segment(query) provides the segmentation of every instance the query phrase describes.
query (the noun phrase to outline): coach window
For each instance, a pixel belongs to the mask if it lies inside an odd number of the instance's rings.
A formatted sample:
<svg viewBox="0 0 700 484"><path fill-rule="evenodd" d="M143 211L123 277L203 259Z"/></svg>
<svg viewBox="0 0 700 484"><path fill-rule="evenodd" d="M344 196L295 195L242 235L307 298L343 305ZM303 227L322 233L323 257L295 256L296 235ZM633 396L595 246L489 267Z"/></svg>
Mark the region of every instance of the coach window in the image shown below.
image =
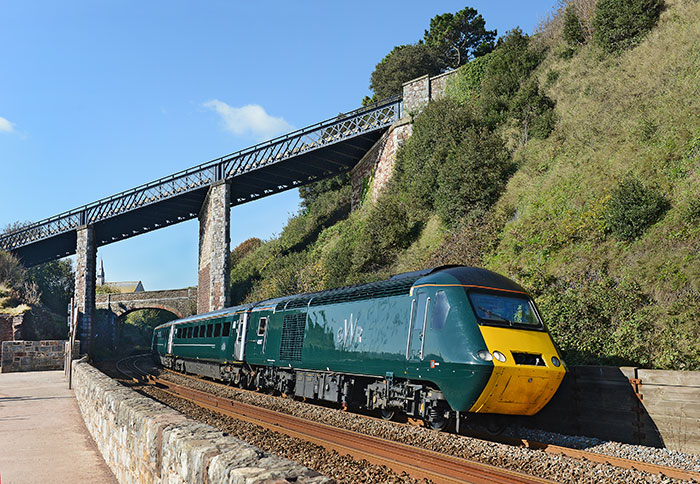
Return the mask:
<svg viewBox="0 0 700 484"><path fill-rule="evenodd" d="M257 335L260 336L264 336L265 334L268 321L268 317L261 317L259 321L259 327L258 325Z"/></svg>
<svg viewBox="0 0 700 484"><path fill-rule="evenodd" d="M194 338L199 338L201 334L202 325L196 325L194 331Z"/></svg>
<svg viewBox="0 0 700 484"><path fill-rule="evenodd" d="M213 333L213 324L208 324L207 327L207 331L206 336L208 337L212 337Z"/></svg>
<svg viewBox="0 0 700 484"><path fill-rule="evenodd" d="M214 327L214 337L220 337L221 333L221 323L216 323Z"/></svg>
<svg viewBox="0 0 700 484"><path fill-rule="evenodd" d="M230 335L230 331L231 323L227 321L225 323L224 321L222 335L223 337L227 337Z"/></svg>

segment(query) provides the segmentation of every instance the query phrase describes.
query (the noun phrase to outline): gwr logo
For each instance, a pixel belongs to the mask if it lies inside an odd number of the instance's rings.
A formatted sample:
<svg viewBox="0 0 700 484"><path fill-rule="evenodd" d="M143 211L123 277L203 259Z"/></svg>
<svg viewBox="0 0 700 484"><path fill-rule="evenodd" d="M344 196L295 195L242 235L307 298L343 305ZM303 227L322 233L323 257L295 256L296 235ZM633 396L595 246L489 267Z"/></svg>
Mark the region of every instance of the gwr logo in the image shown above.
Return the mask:
<svg viewBox="0 0 700 484"><path fill-rule="evenodd" d="M350 349L360 344L362 340L363 327L359 326L357 320L353 321L353 314L351 313L349 321L345 318L343 327L338 328L336 335L336 340L342 349Z"/></svg>

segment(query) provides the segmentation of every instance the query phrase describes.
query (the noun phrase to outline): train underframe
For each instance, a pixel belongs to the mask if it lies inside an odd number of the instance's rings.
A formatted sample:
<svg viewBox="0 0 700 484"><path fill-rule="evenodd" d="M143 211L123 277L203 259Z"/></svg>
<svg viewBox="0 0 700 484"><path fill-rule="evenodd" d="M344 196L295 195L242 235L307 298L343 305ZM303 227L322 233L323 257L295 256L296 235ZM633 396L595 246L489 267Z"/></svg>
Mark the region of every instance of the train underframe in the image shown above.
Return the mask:
<svg viewBox="0 0 700 484"><path fill-rule="evenodd" d="M245 363L222 363L213 361L183 359L170 356L160 356L159 361L164 367L187 374L194 374L207 377L240 387L292 397L336 403L343 408L354 408L373 411L377 411L382 418L390 419L399 414L403 414L408 417L423 420L427 426L437 430L443 430L455 415L440 390L429 383L392 378L379 378L371 376L346 374L327 371L305 370L284 367L252 366ZM458 422L460 414L456 414Z"/></svg>

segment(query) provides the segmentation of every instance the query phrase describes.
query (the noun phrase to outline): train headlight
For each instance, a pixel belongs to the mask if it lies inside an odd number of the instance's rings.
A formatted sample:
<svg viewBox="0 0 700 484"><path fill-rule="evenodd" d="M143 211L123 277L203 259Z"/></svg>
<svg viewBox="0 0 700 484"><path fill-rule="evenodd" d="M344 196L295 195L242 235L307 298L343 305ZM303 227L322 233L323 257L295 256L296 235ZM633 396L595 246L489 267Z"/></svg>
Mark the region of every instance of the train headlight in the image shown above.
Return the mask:
<svg viewBox="0 0 700 484"><path fill-rule="evenodd" d="M554 356L551 359L552 363L555 367L559 367L561 364L561 362L558 357Z"/></svg>
<svg viewBox="0 0 700 484"><path fill-rule="evenodd" d="M493 353L493 357L500 362L505 362L506 360L506 356L502 353L499 351L494 351Z"/></svg>
<svg viewBox="0 0 700 484"><path fill-rule="evenodd" d="M485 350L481 350L477 352L477 356L481 359L485 361L492 361L493 357L490 352L489 352Z"/></svg>

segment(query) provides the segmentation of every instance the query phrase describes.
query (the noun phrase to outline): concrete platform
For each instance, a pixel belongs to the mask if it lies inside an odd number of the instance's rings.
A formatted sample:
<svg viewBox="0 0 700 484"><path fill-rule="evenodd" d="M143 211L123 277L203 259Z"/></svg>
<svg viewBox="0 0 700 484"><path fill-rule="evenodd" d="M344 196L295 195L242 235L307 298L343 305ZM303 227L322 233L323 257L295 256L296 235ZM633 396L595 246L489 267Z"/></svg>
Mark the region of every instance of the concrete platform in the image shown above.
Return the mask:
<svg viewBox="0 0 700 484"><path fill-rule="evenodd" d="M67 382L62 371L53 371L0 374L0 484L48 484L52 483L117 484L116 480L104 461L82 420L73 392L67 389Z"/></svg>

